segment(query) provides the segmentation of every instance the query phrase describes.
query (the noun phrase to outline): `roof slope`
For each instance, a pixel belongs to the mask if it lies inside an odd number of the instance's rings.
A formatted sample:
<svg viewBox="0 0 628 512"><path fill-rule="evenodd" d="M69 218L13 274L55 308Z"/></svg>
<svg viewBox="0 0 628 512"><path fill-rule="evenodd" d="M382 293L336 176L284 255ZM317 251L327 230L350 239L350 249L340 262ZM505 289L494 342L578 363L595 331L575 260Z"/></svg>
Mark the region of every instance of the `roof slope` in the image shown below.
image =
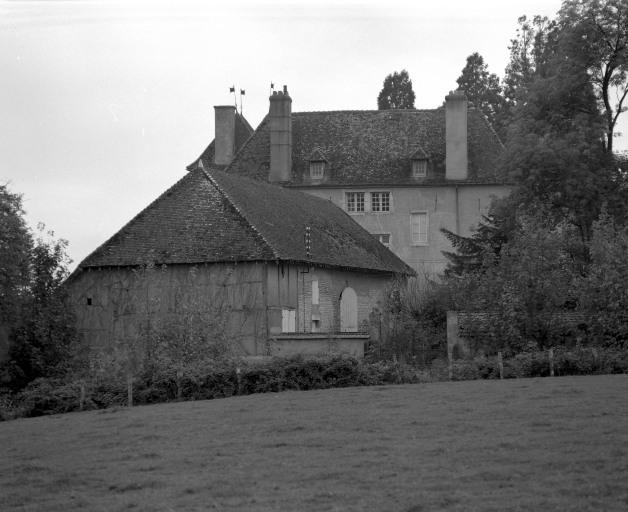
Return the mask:
<svg viewBox="0 0 628 512"><path fill-rule="evenodd" d="M271 246L281 260L309 262L320 265L408 274L414 274L413 270L386 248L372 235L358 224L345 212L329 201L296 191L256 181L219 171L211 171L210 177L232 201L243 215ZM310 226L311 240L311 257L307 258L304 240L306 226Z"/></svg>
<svg viewBox="0 0 628 512"><path fill-rule="evenodd" d="M190 172L141 212L112 237L85 259L78 267L122 266L137 265L153 262L160 264L169 264L273 259L274 255L272 251L259 235L251 227L232 204L215 187L200 169Z"/></svg>
<svg viewBox="0 0 628 512"><path fill-rule="evenodd" d="M411 162L413 154L420 149L427 153L433 165L433 181L445 181L445 108L428 110L396 110L305 112L292 114L293 151L293 173L292 184L308 184L309 164L312 153L317 150L326 156L328 178L326 184L351 185L417 183L411 177ZM468 130L469 182L499 182L498 158L503 150L503 146L483 114L471 106L468 111ZM269 123L266 117L229 166L228 172L266 181L270 160Z"/></svg>
<svg viewBox="0 0 628 512"><path fill-rule="evenodd" d="M239 113L235 113L235 145L234 152L237 153L248 139L253 134L254 130L245 118ZM197 167L198 167L200 161L205 169L213 168L215 166L214 161L214 155L215 151L214 140L212 141L196 160L187 166L188 171Z"/></svg>
<svg viewBox="0 0 628 512"><path fill-rule="evenodd" d="M239 261L284 261L309 262L316 265L394 273L410 274L414 272L345 213L330 202L301 193L213 170L194 169L152 203L80 264L79 268L110 266L130 266L153 262L157 264L170 264ZM306 225L311 227L312 250L310 259L306 256L304 238Z"/></svg>

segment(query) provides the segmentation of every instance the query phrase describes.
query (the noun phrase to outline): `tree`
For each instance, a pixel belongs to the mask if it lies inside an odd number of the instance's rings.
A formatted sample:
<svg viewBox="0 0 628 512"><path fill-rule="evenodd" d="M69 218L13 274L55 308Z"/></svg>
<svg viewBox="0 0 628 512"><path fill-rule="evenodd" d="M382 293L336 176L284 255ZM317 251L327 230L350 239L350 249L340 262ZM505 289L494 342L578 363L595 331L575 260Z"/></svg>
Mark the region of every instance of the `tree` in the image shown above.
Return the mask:
<svg viewBox="0 0 628 512"><path fill-rule="evenodd" d="M590 239L592 222L598 217L602 203L608 203L611 214L621 217L625 215L625 193L619 185L622 180L616 166L604 147L604 124L599 112L594 91L585 68L573 65L559 39L552 37L545 44L542 55L538 57L534 78L526 87L525 98L515 108L507 142L503 166L513 182L517 184L516 204L535 208L539 203L547 207L549 213L558 222L565 220L578 228L583 243Z"/></svg>
<svg viewBox="0 0 628 512"><path fill-rule="evenodd" d="M470 236L466 237L452 232L444 228L440 230L450 242L455 252L442 251L449 261L445 273L445 277L460 277L471 272L480 271L486 254L491 253L497 261L502 247L508 240L517 227L516 211L508 199L495 199L491 205L489 212Z"/></svg>
<svg viewBox="0 0 628 512"><path fill-rule="evenodd" d="M477 108L481 110L498 133L502 139L505 135L500 117L504 107L504 100L502 96L502 89L500 85L498 76L488 72L488 65L484 63L484 58L477 52L468 56L466 64L457 80L458 87L465 91L468 98Z"/></svg>
<svg viewBox="0 0 628 512"><path fill-rule="evenodd" d="M624 104L628 91L628 0L565 0L559 14L559 24L561 28L563 51L567 60L571 65L586 69L606 124L605 147L608 152L612 152L615 127L620 114L626 110Z"/></svg>
<svg viewBox="0 0 628 512"><path fill-rule="evenodd" d="M511 110L526 96L528 87L533 81L540 67L544 64L548 46L554 38L555 23L549 21L547 17L536 16L530 22L526 16L521 16L518 20L519 27L516 32L516 37L512 39L509 47L510 53L510 60L506 68L503 88L506 107Z"/></svg>
<svg viewBox="0 0 628 512"><path fill-rule="evenodd" d="M0 346L7 343L8 334L19 314L23 290L29 285L29 258L33 244L32 236L24 218L21 196L10 191L6 185L0 185Z"/></svg>
<svg viewBox="0 0 628 512"><path fill-rule="evenodd" d="M379 94L377 101L379 110L392 109L414 109L415 94L412 88L412 82L407 71L403 70L398 73L389 74L385 79L383 83L383 87Z"/></svg>
<svg viewBox="0 0 628 512"><path fill-rule="evenodd" d="M626 284L628 280L628 226L617 224L604 210L593 226L593 235L590 243L591 263L588 273L581 281L579 303L587 318L591 334L596 342L608 345L623 347L628 346L628 288Z"/></svg>
<svg viewBox="0 0 628 512"><path fill-rule="evenodd" d="M19 389L38 377L61 375L67 371L76 342L75 319L72 311L67 302L67 295L64 281L68 274L67 266L70 262L66 252L68 242L62 239L55 239L53 231L45 232L45 227L41 223L38 228L40 233L27 254L28 272L28 279L19 296L19 314L13 323L9 339L9 357L8 370L11 388Z"/></svg>
<svg viewBox="0 0 628 512"><path fill-rule="evenodd" d="M563 314L574 304L577 294L576 283L579 276L579 267L570 256L570 246L574 237L573 228L566 224L554 224L541 209L535 216L522 215L517 219L518 227L508 242L502 245L499 258L489 249L483 255L481 268L467 274L452 283L454 290L458 309L477 311L477 329L483 348L492 351L505 350L516 352L534 344L541 349L560 341L562 336L569 328L569 318Z"/></svg>

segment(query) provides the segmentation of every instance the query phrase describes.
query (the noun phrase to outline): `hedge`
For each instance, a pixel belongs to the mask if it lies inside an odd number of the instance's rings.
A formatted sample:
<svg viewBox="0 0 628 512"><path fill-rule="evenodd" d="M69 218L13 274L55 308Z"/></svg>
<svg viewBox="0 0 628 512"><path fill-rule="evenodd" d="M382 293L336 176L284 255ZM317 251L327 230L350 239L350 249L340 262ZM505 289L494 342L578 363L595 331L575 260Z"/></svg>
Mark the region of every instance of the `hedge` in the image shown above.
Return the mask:
<svg viewBox="0 0 628 512"><path fill-rule="evenodd" d="M134 380L134 404L140 405L178 400L198 400L289 390L308 390L338 387L425 382L430 379L429 373L398 362L382 362L370 363L342 356L312 358L296 357L284 359L277 358L262 362L230 361L211 363L192 369L177 378L173 370L158 371ZM89 383L78 380L62 381L53 379L41 378L34 381L18 394L0 393L0 420L103 408L125 405L127 400L126 383L110 380Z"/></svg>
<svg viewBox="0 0 628 512"><path fill-rule="evenodd" d="M447 361L436 360L428 371L395 361L378 361L372 362L341 356L312 358L296 357L285 359L278 358L261 362L231 361L209 363L190 370L177 378L171 369L155 372L151 375L137 378L134 383L134 403L139 405L179 400L199 400L289 390L307 390L339 387L428 382L432 380L446 380L448 376ZM113 380L101 380L94 382L40 378L34 381L16 395L0 389L0 420L126 405L127 397L126 383ZM584 348L572 350L554 349L554 375L578 375L628 373L628 350ZM503 360L504 378L541 377L550 375L548 352L526 352ZM481 357L476 359L455 361L453 365L453 380L499 379L497 357Z"/></svg>

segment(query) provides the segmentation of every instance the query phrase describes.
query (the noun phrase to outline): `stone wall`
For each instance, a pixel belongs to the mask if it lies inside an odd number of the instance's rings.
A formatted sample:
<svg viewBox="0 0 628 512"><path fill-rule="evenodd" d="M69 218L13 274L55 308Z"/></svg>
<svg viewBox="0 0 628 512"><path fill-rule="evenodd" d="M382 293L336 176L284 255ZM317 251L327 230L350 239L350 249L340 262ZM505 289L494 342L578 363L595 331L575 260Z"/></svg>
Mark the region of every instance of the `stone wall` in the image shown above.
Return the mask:
<svg viewBox="0 0 628 512"><path fill-rule="evenodd" d="M267 333L263 284L264 264L247 263L243 264L176 265L163 268L136 270L125 268L84 269L69 282L70 300L76 311L79 331L91 346L106 348L116 341L137 337L143 331L158 329L170 320L181 317L184 312L199 312L207 321L208 329L222 329L234 343L234 348L237 352L253 355L263 352Z"/></svg>

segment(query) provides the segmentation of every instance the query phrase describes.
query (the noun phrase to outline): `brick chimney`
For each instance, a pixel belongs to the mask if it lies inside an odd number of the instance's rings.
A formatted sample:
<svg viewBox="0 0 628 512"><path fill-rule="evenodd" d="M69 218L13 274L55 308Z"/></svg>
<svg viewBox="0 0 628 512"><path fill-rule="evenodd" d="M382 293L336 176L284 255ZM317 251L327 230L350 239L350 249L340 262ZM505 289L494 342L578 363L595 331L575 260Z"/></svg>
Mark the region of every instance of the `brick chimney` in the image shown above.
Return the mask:
<svg viewBox="0 0 628 512"><path fill-rule="evenodd" d="M232 104L228 106L215 106L215 131L214 154L214 164L225 165L230 164L234 156L235 150L235 108Z"/></svg>
<svg viewBox="0 0 628 512"><path fill-rule="evenodd" d="M292 134L291 105L292 101L287 90L287 86L283 85L283 91L274 91L270 98L269 120L270 126L270 163L269 182L287 182L291 180L292 172Z"/></svg>
<svg viewBox="0 0 628 512"><path fill-rule="evenodd" d="M445 99L446 131L446 180L463 180L468 178L468 148L467 125L467 110L468 100L463 90L456 90L448 94Z"/></svg>

